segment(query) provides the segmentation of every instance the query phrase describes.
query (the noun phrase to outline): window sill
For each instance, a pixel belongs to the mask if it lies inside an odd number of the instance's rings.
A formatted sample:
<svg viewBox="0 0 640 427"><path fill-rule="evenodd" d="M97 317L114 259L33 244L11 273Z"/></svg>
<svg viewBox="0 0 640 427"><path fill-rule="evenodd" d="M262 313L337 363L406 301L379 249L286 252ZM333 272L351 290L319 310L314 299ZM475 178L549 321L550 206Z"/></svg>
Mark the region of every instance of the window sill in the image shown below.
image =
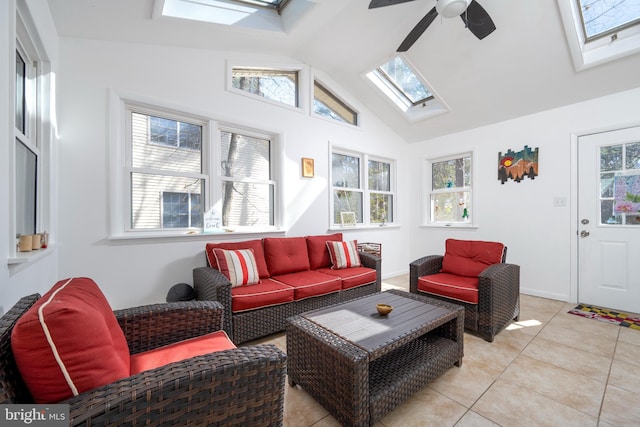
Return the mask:
<svg viewBox="0 0 640 427"><path fill-rule="evenodd" d="M335 232L346 231L374 230L397 229L401 228L401 224L397 223L387 224L383 225L375 224L363 225L351 226L347 226L343 227L334 225L329 227L329 231Z"/></svg>
<svg viewBox="0 0 640 427"><path fill-rule="evenodd" d="M422 228L445 229L478 229L479 227L478 225L474 224L466 224L444 223L442 224L423 224L419 227Z"/></svg>
<svg viewBox="0 0 640 427"><path fill-rule="evenodd" d="M18 252L12 257L8 257L7 263L10 267L14 267L27 264L32 264L54 252L53 245L49 245L47 248L41 249L36 250L28 252Z"/></svg>
<svg viewBox="0 0 640 427"><path fill-rule="evenodd" d="M169 233L153 232L140 232L112 235L107 239L114 242L130 241L165 240L193 240L191 239L202 240L206 239L215 240L222 240L236 238L237 235L243 238L260 237L264 237L268 235L283 235L287 232L284 230L267 229L263 230L246 230L211 232L201 232L201 231L177 233L173 234Z"/></svg>

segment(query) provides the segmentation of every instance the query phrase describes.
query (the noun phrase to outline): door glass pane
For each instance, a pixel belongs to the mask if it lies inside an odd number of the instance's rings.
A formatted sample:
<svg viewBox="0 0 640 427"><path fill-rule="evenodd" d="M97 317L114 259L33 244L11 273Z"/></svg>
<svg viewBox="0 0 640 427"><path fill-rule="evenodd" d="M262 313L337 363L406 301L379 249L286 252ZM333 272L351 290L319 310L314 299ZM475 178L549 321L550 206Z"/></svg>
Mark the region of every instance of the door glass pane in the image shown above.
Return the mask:
<svg viewBox="0 0 640 427"><path fill-rule="evenodd" d="M613 225L640 225L640 143L636 142L619 145L600 147L600 224Z"/></svg>
<svg viewBox="0 0 640 427"><path fill-rule="evenodd" d="M600 160L601 172L608 171L618 171L622 169L622 145L617 145L615 146L601 147Z"/></svg>

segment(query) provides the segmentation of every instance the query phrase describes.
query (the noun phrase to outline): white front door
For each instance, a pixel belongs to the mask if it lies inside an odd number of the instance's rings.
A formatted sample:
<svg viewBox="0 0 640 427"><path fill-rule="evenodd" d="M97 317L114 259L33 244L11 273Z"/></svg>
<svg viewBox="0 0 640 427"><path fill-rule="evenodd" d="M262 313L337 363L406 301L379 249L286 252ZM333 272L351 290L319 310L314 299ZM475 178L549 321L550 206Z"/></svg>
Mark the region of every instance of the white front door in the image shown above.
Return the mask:
<svg viewBox="0 0 640 427"><path fill-rule="evenodd" d="M579 137L578 142L578 222L578 302L623 311L640 313L640 126Z"/></svg>

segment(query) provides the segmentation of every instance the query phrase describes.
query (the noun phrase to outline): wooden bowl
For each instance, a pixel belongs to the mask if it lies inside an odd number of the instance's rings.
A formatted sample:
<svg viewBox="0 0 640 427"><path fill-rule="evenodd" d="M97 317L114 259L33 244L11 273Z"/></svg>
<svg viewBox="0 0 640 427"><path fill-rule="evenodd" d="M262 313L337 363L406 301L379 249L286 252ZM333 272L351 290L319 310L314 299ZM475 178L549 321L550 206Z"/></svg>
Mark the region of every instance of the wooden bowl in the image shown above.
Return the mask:
<svg viewBox="0 0 640 427"><path fill-rule="evenodd" d="M379 314L383 316L386 315L388 315L393 309L393 307L387 304L384 304L380 303L375 305Z"/></svg>

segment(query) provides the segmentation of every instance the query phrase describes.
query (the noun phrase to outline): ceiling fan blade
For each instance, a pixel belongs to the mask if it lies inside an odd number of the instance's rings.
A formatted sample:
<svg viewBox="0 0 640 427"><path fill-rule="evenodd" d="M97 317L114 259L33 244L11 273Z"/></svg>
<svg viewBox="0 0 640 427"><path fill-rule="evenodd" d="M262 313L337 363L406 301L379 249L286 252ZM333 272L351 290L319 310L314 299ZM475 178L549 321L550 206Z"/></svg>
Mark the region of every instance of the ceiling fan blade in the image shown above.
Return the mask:
<svg viewBox="0 0 640 427"><path fill-rule="evenodd" d="M484 8L475 0L472 0L465 12L463 12L460 16L466 26L477 38L481 40L493 32L496 28L491 18Z"/></svg>
<svg viewBox="0 0 640 427"><path fill-rule="evenodd" d="M396 52L404 52L408 50L417 40L424 32L434 20L438 14L435 7L426 14L418 24L414 27L401 44L398 48Z"/></svg>
<svg viewBox="0 0 640 427"><path fill-rule="evenodd" d="M413 0L371 0L371 1L368 8L370 9L375 8L393 5L411 1L415 1Z"/></svg>

